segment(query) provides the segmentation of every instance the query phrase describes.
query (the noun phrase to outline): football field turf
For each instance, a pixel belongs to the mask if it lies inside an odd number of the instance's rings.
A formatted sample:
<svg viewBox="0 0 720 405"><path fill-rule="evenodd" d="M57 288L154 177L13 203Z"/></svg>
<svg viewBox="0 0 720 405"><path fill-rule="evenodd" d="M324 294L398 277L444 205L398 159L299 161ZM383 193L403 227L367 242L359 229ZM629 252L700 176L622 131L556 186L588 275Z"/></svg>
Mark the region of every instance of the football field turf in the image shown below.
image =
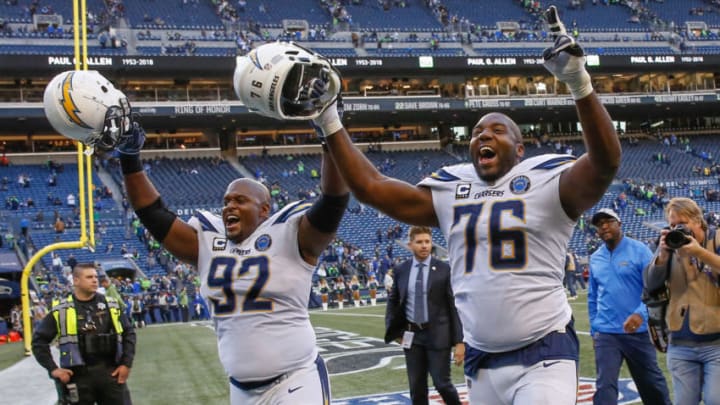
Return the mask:
<svg viewBox="0 0 720 405"><path fill-rule="evenodd" d="M138 330L138 351L130 382L132 392L138 403L157 404L205 403L226 403L228 386L217 356L215 336L209 323L190 323L146 328ZM381 341L384 333L384 304L375 307L347 308L325 312L311 311L311 320L318 334L318 343L322 356L326 359L331 377L332 394L334 399L401 391L407 391L407 382L401 348L396 345L386 345ZM581 293L576 301L570 301L574 314L581 344L580 377L595 377L593 350L588 330L586 295ZM458 384L464 383L461 368L453 366L453 381ZM669 376L665 370L665 355L660 355L658 360L669 381ZM620 377L630 377L625 366Z"/></svg>
<svg viewBox="0 0 720 405"><path fill-rule="evenodd" d="M129 383L134 403L143 404L228 404L228 384L217 355L215 336L210 322L160 325L137 330L138 338L137 352ZM343 310L311 311L311 320L316 330L321 355L325 358L331 377L332 396L335 402L342 398L408 391L402 351L397 344L385 345L382 341L384 330L384 304L375 307L347 308ZM569 301L575 316L581 347L580 376L590 378L595 376L593 351L588 329L586 294L581 294L576 301ZM461 367L452 366L453 380L456 384L464 384ZM585 404L593 392L589 382L585 379L586 384L581 384L581 394L585 386L585 398L578 403ZM659 355L658 361L670 384L669 376L666 371L664 355ZM627 378L629 374L624 366L620 376ZM0 352L6 351L8 347L0 347ZM282 352L283 348L278 346L277 351ZM630 400L622 403L634 403Z"/></svg>

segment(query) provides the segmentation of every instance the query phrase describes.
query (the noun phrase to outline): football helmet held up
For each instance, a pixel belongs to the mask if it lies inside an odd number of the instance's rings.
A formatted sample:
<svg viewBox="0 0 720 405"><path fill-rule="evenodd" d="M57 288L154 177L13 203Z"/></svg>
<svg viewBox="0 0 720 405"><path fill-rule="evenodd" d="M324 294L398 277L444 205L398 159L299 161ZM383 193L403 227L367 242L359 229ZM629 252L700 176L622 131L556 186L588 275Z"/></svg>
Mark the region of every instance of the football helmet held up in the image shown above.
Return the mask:
<svg viewBox="0 0 720 405"><path fill-rule="evenodd" d="M131 128L131 108L125 95L97 71L66 71L55 76L49 83L45 89L43 102L46 116L54 129L66 137L77 140L90 147L106 150L110 150L116 146L121 135Z"/></svg>
<svg viewBox="0 0 720 405"><path fill-rule="evenodd" d="M283 120L310 120L316 118L331 104L335 101L341 89L340 75L327 59L316 53L291 42L276 42L259 46L244 56L238 58L233 80L235 93L248 109L265 116Z"/></svg>

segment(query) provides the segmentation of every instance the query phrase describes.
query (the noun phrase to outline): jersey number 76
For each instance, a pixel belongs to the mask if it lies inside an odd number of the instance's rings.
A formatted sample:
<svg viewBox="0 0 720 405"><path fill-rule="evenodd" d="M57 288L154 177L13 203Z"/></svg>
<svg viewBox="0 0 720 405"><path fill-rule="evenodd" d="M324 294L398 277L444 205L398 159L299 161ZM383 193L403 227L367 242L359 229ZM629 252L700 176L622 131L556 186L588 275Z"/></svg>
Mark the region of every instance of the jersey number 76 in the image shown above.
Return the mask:
<svg viewBox="0 0 720 405"><path fill-rule="evenodd" d="M526 265L527 257L527 236L526 231L520 228L504 227L501 220L503 212L507 212L513 217L525 222L525 209L524 202L520 200L508 200L495 202L490 205L490 217L488 223L487 238L489 245L487 250L490 256L490 264L494 270L520 270ZM464 217L468 217L465 226L465 231L466 254L465 258L466 274L474 270L478 238L477 233L477 225L484 208L485 202L476 204L454 206L453 227L459 224Z"/></svg>

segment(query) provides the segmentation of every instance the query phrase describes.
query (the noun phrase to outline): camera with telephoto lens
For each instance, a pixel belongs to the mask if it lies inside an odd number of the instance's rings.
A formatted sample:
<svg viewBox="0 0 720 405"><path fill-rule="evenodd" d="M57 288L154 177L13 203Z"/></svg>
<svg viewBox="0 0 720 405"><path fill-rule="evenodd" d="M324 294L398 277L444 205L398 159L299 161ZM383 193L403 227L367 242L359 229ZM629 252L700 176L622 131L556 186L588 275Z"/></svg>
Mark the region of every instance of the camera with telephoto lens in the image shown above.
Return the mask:
<svg viewBox="0 0 720 405"><path fill-rule="evenodd" d="M680 224L682 225L678 225L668 232L665 238L665 242L668 247L672 249L677 249L691 242L688 237L693 235L691 231L684 225Z"/></svg>

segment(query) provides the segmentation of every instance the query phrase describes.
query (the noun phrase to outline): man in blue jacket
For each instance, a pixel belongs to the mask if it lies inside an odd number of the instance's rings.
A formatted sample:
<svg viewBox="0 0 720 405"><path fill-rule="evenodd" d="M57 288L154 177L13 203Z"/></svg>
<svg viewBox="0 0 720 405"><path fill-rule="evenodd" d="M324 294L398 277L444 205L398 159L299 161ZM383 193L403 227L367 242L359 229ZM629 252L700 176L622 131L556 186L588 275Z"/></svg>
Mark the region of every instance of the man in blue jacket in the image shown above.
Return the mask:
<svg viewBox="0 0 720 405"><path fill-rule="evenodd" d="M592 222L604 243L590 258L590 270L588 296L588 309L596 362L597 382L593 401L595 405L618 404L618 378L623 359L625 360L644 404L670 404L669 393L665 379L657 363L655 350L648 337L647 330L647 310L641 299L643 284L642 276L643 270L652 259L653 255L649 248L643 243L623 235L619 215L612 210L605 208L597 211L592 218Z"/></svg>

